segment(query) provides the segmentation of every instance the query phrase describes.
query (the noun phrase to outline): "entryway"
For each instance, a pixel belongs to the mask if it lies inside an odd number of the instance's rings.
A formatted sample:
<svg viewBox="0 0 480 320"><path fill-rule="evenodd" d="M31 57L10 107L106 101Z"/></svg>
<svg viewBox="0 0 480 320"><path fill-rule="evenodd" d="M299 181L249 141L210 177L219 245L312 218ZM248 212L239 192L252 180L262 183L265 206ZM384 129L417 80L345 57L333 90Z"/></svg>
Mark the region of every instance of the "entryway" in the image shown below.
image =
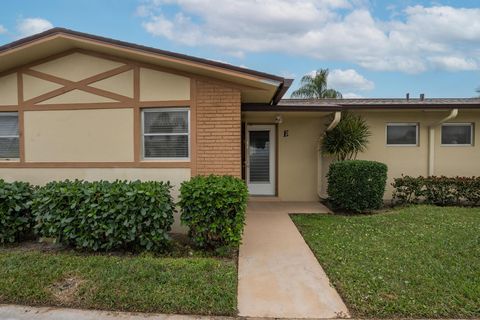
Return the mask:
<svg viewBox="0 0 480 320"><path fill-rule="evenodd" d="M250 201L248 205L246 224L241 247L239 253L239 272L238 303L239 315L248 317L289 318L342 318L349 317L348 309L336 291L331 285L328 278L312 252L290 218L288 213L325 213L329 210L318 202L284 202L280 201L270 202L263 201L259 202Z"/></svg>
<svg viewBox="0 0 480 320"><path fill-rule="evenodd" d="M275 195L275 178L276 167L275 150L276 146L275 131L275 125L247 125L246 130L246 180L250 195Z"/></svg>

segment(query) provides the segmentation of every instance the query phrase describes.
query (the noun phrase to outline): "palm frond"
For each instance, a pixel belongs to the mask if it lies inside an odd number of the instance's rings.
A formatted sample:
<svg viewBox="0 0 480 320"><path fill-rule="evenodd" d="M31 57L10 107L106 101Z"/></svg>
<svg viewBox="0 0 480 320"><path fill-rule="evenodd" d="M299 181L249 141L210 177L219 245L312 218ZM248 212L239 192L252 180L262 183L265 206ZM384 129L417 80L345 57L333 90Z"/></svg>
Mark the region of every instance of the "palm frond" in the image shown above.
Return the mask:
<svg viewBox="0 0 480 320"><path fill-rule="evenodd" d="M334 156L336 160L340 160L355 159L360 152L364 152L368 144L371 133L367 124L360 116L346 112L342 114L342 118L338 125L333 130L326 132L322 144L322 151L328 155Z"/></svg>
<svg viewBox="0 0 480 320"><path fill-rule="evenodd" d="M329 71L328 69L318 69L314 75L307 74L301 78L301 84L300 88L293 92L290 97L294 98L321 99L328 98L341 98L342 96L340 92L336 90L327 88L327 83Z"/></svg>

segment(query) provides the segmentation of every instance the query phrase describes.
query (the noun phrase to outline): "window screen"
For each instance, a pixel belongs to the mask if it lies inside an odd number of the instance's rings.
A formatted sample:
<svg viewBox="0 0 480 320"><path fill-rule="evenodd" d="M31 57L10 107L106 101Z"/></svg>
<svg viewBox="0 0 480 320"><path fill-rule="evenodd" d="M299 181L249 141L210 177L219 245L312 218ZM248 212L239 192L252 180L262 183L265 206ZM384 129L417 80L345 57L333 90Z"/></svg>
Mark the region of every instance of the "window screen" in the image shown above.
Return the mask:
<svg viewBox="0 0 480 320"><path fill-rule="evenodd" d="M441 131L441 143L444 145L472 145L473 125L469 123L467 124L455 124L443 124Z"/></svg>
<svg viewBox="0 0 480 320"><path fill-rule="evenodd" d="M143 111L143 148L144 158L169 158L184 159L189 157L189 111L186 109L154 109Z"/></svg>
<svg viewBox="0 0 480 320"><path fill-rule="evenodd" d="M270 131L249 131L249 157L250 155L249 164L249 178L250 182L270 182Z"/></svg>
<svg viewBox="0 0 480 320"><path fill-rule="evenodd" d="M387 128L386 132L387 138L387 145L418 145L418 125L414 123L410 124L387 124Z"/></svg>
<svg viewBox="0 0 480 320"><path fill-rule="evenodd" d="M18 119L18 113L0 113L0 158L6 159L15 158L19 158L19 142Z"/></svg>

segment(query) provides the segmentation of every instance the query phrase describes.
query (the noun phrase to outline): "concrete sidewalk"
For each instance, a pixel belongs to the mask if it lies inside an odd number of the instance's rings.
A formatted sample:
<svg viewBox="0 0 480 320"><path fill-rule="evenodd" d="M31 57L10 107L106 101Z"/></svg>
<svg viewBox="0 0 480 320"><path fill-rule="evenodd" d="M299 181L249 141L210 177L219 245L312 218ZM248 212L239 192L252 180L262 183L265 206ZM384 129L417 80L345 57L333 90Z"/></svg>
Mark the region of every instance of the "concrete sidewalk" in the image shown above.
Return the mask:
<svg viewBox="0 0 480 320"><path fill-rule="evenodd" d="M182 315L152 314L141 313L119 312L104 311L90 310L72 309L48 307L33 307L13 305L0 305L0 320L193 320L197 319L206 320L224 320L236 319L231 317L216 317L204 316Z"/></svg>
<svg viewBox="0 0 480 320"><path fill-rule="evenodd" d="M302 202L276 202L250 202L247 211L247 220L239 256L239 276L238 299L239 315L247 317L296 318L328 318L349 317L348 309L336 291L331 285L324 271L289 217L288 213L325 213L329 210L319 203L314 202L310 203Z"/></svg>

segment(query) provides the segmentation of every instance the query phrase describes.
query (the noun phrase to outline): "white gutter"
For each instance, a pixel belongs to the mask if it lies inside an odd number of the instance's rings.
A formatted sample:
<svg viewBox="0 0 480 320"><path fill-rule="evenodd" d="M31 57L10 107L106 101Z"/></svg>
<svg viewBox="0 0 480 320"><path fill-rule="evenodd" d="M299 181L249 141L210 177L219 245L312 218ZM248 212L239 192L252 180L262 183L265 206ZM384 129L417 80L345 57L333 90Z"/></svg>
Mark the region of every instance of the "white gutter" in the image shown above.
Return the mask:
<svg viewBox="0 0 480 320"><path fill-rule="evenodd" d="M435 128L448 121L457 117L458 113L458 109L452 109L449 115L441 120L434 123L429 126L429 139L428 146L429 144L428 155L428 176L430 176L434 175L435 157Z"/></svg>
<svg viewBox="0 0 480 320"><path fill-rule="evenodd" d="M324 178L322 172L322 162L323 160L321 151L322 137L321 137L318 143L317 152L317 194L319 198L323 198L326 196L321 194L321 191L322 181ZM341 118L341 113L340 111L336 111L334 115L334 119L332 121L328 126L325 131L326 132L333 130L338 124L340 122Z"/></svg>

